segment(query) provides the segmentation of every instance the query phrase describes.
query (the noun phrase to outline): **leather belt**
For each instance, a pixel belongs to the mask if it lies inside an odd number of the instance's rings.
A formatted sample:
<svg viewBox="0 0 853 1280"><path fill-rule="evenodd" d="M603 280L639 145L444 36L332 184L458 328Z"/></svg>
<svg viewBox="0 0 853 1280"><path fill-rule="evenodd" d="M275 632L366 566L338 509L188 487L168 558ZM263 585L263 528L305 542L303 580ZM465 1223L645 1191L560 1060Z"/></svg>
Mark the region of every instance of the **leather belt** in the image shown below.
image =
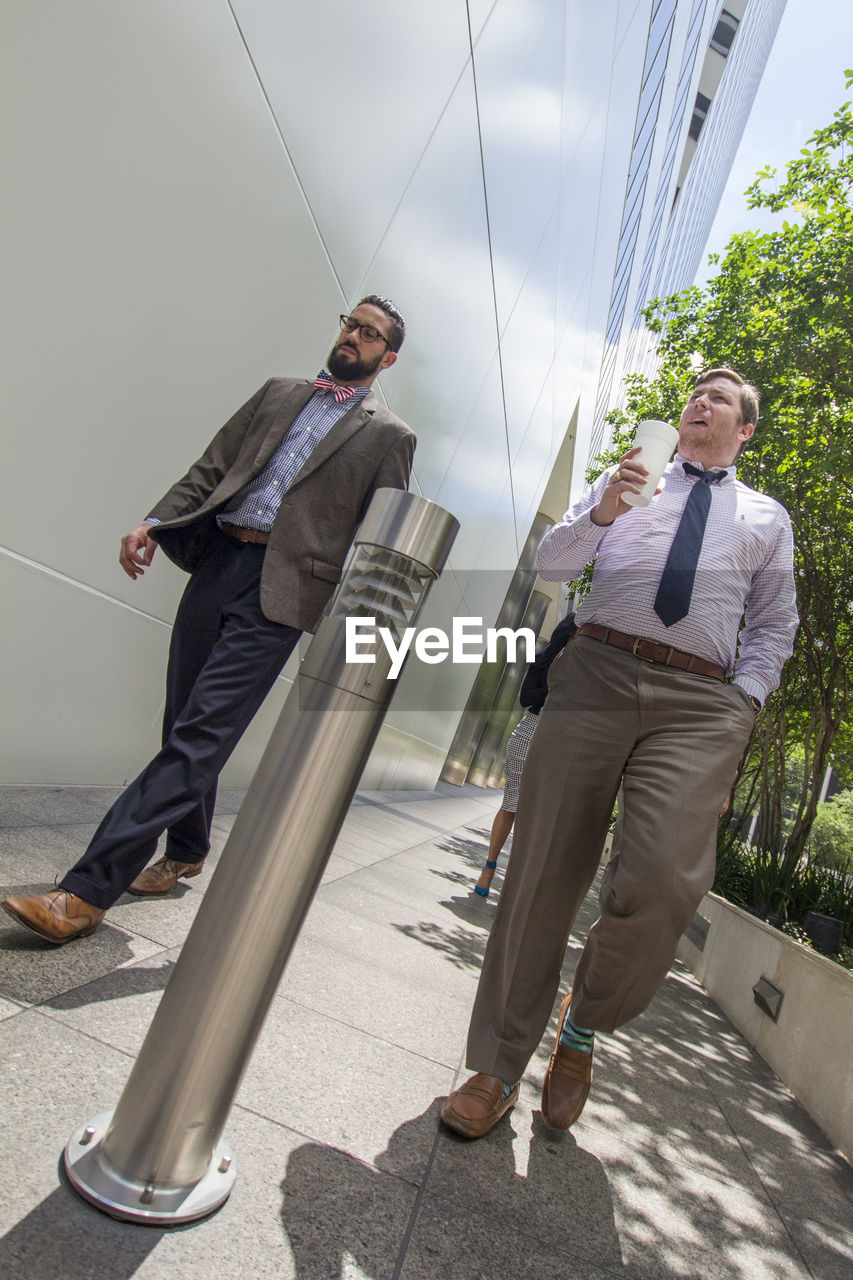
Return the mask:
<svg viewBox="0 0 853 1280"><path fill-rule="evenodd" d="M270 538L269 531L237 526L223 521L220 526L223 532L239 541L248 543L267 544Z"/></svg>
<svg viewBox="0 0 853 1280"><path fill-rule="evenodd" d="M725 670L719 665L697 656L680 651L653 640L623 633L619 631L592 623L584 623L580 629L580 634L589 638L631 653L635 656L655 664L670 666L693 673L709 676L721 681L725 679Z"/></svg>

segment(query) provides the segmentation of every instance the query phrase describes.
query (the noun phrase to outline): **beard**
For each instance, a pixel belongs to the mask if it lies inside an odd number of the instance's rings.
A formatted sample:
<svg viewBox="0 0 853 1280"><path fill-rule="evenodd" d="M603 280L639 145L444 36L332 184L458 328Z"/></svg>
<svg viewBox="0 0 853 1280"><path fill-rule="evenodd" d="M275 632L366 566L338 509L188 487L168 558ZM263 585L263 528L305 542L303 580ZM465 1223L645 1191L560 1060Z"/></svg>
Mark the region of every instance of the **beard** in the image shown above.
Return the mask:
<svg viewBox="0 0 853 1280"><path fill-rule="evenodd" d="M343 381L356 381L369 377L377 371L385 354L384 349L373 359L359 359L354 350L342 352L338 343L334 346L327 359L327 367L332 376Z"/></svg>

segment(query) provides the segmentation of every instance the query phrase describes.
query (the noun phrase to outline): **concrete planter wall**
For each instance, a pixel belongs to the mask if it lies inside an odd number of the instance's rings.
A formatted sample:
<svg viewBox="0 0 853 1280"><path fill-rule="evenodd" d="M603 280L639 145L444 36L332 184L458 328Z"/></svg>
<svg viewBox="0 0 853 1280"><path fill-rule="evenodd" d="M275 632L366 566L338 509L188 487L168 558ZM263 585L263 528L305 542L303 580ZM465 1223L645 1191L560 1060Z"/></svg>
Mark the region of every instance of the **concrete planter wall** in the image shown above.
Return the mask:
<svg viewBox="0 0 853 1280"><path fill-rule="evenodd" d="M690 969L728 1017L808 1111L847 1159L853 1162L853 974L716 895L708 894L679 946L678 958ZM763 979L783 994L776 1021L756 1003L753 988Z"/></svg>

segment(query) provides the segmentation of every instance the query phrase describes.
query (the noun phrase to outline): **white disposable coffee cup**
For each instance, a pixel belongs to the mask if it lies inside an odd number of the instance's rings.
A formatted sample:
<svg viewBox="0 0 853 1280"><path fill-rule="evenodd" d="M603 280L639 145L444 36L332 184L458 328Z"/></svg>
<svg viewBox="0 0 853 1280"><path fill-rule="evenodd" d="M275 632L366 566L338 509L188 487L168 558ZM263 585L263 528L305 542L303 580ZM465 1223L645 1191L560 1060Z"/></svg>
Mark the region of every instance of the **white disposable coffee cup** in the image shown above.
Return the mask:
<svg viewBox="0 0 853 1280"><path fill-rule="evenodd" d="M623 501L630 506L644 506L650 503L665 468L676 448L678 441L678 430L665 422L656 420L645 420L638 425L634 437L633 446L642 449L635 459L649 471L648 478L639 493L626 490L621 495Z"/></svg>

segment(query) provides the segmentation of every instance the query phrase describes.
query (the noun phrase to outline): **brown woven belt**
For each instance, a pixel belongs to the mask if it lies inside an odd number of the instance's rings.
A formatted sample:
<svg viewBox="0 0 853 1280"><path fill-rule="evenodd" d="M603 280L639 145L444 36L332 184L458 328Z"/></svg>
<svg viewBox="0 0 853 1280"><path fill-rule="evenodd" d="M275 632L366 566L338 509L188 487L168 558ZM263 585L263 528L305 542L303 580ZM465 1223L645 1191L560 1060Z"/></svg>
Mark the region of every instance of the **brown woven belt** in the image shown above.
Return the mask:
<svg viewBox="0 0 853 1280"><path fill-rule="evenodd" d="M678 669L708 676L724 681L726 673L721 666L697 656L680 651L653 640L627 634L593 623L584 623L580 629L580 634L597 641L619 648L651 663L674 667Z"/></svg>
<svg viewBox="0 0 853 1280"><path fill-rule="evenodd" d="M256 529L237 526L223 521L220 526L226 534L240 541L248 543L267 544L270 538L270 532Z"/></svg>

